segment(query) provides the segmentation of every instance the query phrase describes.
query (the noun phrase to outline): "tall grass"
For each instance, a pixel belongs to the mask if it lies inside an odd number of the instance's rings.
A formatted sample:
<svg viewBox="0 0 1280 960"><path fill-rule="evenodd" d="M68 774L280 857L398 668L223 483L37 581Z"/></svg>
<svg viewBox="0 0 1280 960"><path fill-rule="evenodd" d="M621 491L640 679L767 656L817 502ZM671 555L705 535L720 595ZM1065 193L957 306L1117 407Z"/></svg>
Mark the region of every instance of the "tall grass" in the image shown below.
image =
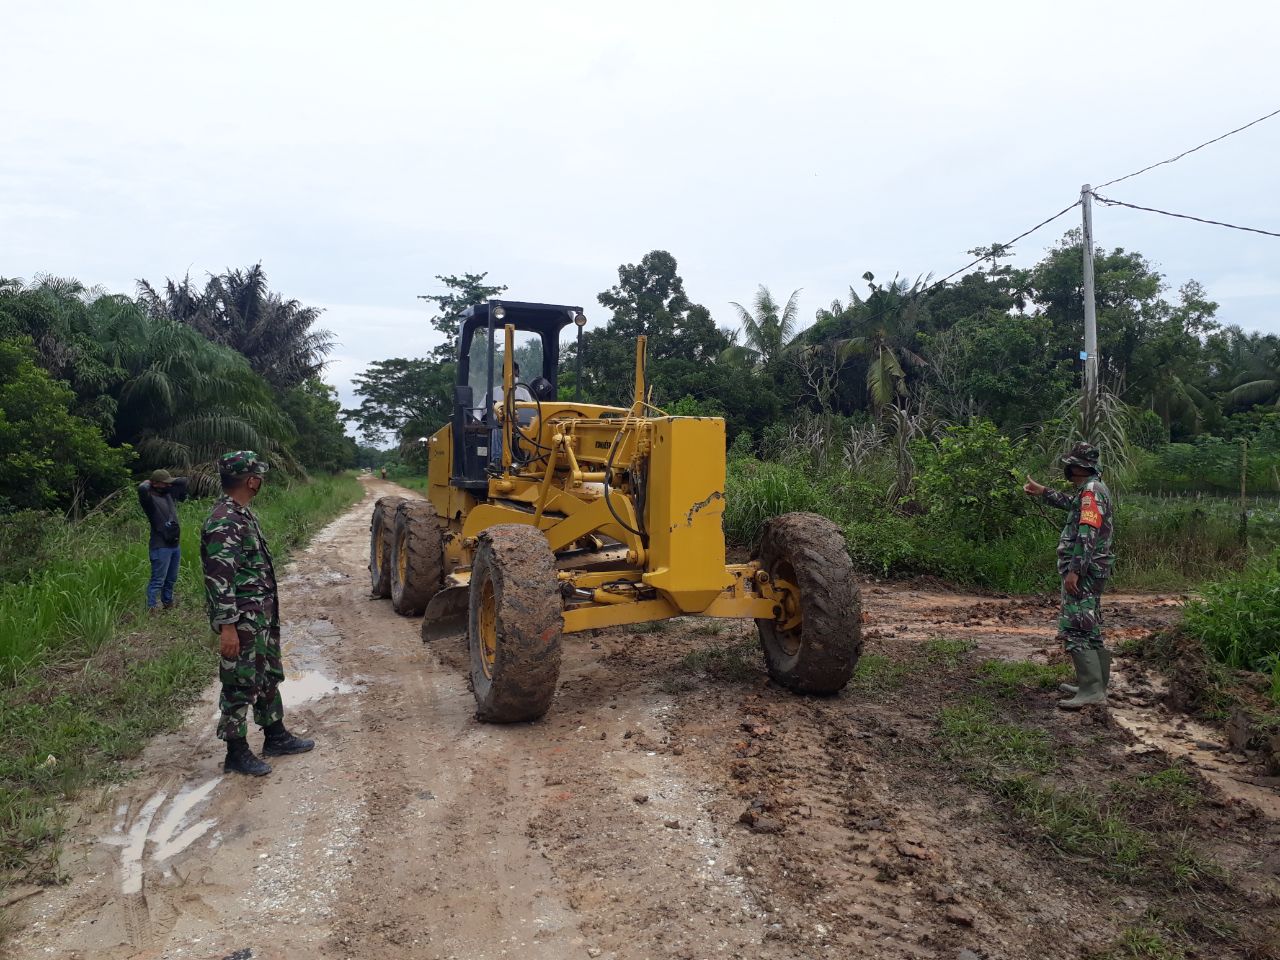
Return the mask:
<svg viewBox="0 0 1280 960"><path fill-rule="evenodd" d="M934 512L928 502L890 503L887 492L893 483L893 465L869 460L856 473L842 465L804 456L781 461L736 460L730 463L726 494L725 531L731 542L749 546L757 542L767 520L785 512L810 511L829 517L843 528L853 561L862 571L882 576L925 575L1012 592L1048 591L1057 589L1055 546L1065 514L1026 503L1026 513L1014 512L985 526L982 537L961 533L949 517ZM1185 589L1238 570L1253 556L1264 554L1280 544L1280 509L1256 506L1250 511L1248 545L1242 541L1238 508L1229 502L1116 494L1116 562L1112 589Z"/></svg>
<svg viewBox="0 0 1280 960"><path fill-rule="evenodd" d="M25 674L66 655L75 656L91 653L111 638L118 625L145 610L144 593L150 570L146 520L133 498L124 498L104 513L74 525L50 516L43 551L57 558L19 582L0 585L0 685L11 685ZM360 495L355 479L343 475L292 487L268 486L254 506L275 551L282 553L304 541L320 520ZM199 529L210 508L209 500L180 504L182 561L180 585L199 584Z"/></svg>
<svg viewBox="0 0 1280 960"><path fill-rule="evenodd" d="M1231 668L1264 671L1272 676L1271 691L1274 700L1280 705L1280 573L1274 560L1268 563L1259 563L1239 574L1208 585L1202 590L1200 598L1188 604L1184 619L1185 629L1200 639L1206 650L1218 660Z"/></svg>
<svg viewBox="0 0 1280 960"><path fill-rule="evenodd" d="M216 660L204 610L199 564L199 528L210 507L209 500L182 505L183 555L175 609L155 619L145 617L145 586L149 571L146 547L146 522L132 499L73 527L49 518L54 527L41 533L45 555L56 558L0 589L0 638L4 641L0 687L0 865L0 884L17 876L46 881L57 874L56 843L62 824L55 801L113 770L113 763L136 753L149 735L173 727L190 697L216 675ZM279 563L318 528L358 499L362 491L352 476L340 476L291 487L271 486L254 505Z"/></svg>

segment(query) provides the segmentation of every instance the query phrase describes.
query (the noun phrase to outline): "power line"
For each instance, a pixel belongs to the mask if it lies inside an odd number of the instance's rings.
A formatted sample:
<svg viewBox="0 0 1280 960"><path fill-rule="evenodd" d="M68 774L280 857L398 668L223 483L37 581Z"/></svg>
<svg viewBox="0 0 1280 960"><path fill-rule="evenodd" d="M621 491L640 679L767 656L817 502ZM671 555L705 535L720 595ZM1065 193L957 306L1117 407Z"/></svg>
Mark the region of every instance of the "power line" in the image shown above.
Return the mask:
<svg viewBox="0 0 1280 960"><path fill-rule="evenodd" d="M1081 201L1077 200L1070 205L1019 234L1006 243L997 245L998 249L1007 249L1017 242L1063 216L1080 205ZM946 283L960 274L992 258L989 254L976 259L943 278L926 286L913 295L913 298L920 298ZM871 316L859 319L859 323L872 323L884 316L888 311L887 306ZM797 339L813 328L809 327L796 334Z"/></svg>
<svg viewBox="0 0 1280 960"><path fill-rule="evenodd" d="M1134 172L1099 185L1099 189L1137 176L1159 166L1170 164L1203 148L1280 114L1280 109L1277 109L1244 125L1182 152L1171 158L1152 164Z"/></svg>
<svg viewBox="0 0 1280 960"><path fill-rule="evenodd" d="M1207 224L1213 225L1280 238L1280 232L1275 232L1258 228L1237 225L1229 223L1137 205L1100 196L1095 192L1092 196L1100 203L1110 206L1119 206Z"/></svg>
<svg viewBox="0 0 1280 960"><path fill-rule="evenodd" d="M1002 249L1007 249L1017 242L1064 215L1080 205L1081 201L1077 200L1062 210L1023 232L1006 243L998 245ZM974 266L982 263L991 258L990 256L983 256L969 263L926 288L923 293L943 284Z"/></svg>

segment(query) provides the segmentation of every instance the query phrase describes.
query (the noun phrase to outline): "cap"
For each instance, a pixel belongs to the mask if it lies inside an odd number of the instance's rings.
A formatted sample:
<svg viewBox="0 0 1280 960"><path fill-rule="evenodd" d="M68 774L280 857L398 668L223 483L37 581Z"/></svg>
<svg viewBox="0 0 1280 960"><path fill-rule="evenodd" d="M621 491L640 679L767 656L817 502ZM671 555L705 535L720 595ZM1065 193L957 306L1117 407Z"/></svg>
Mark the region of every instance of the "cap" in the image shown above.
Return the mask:
<svg viewBox="0 0 1280 960"><path fill-rule="evenodd" d="M1076 466L1096 474L1100 472L1099 460L1100 456L1098 449L1089 443L1081 441L1074 444L1068 453L1061 458L1061 462L1064 467Z"/></svg>
<svg viewBox="0 0 1280 960"><path fill-rule="evenodd" d="M253 475L265 474L268 470L268 466L254 451L242 450L225 454L218 458L218 469L220 474L232 476Z"/></svg>
<svg viewBox="0 0 1280 960"><path fill-rule="evenodd" d="M168 484L172 483L173 479L172 475L167 470L161 469L157 469L151 474L150 483L163 483Z"/></svg>

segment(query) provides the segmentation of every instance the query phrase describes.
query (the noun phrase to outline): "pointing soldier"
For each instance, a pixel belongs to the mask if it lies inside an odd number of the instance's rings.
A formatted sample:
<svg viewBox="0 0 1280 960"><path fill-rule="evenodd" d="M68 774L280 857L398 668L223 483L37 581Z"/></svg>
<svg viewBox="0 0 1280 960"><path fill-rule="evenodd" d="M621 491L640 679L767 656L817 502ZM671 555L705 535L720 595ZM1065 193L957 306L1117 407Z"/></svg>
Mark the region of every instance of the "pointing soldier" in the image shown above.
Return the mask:
<svg viewBox="0 0 1280 960"><path fill-rule="evenodd" d="M224 771L260 776L270 773L272 767L253 753L247 742L247 712L252 705L255 722L265 730L263 756L277 756L311 751L315 742L294 736L284 727L282 702L278 687L284 679L280 650L277 587L269 547L249 503L260 492L268 466L251 450L224 454L218 461L223 496L216 502L202 532L201 553L211 625L220 638L220 678L222 685L218 737L228 743Z"/></svg>
<svg viewBox="0 0 1280 960"><path fill-rule="evenodd" d="M1087 443L1079 442L1061 460L1066 478L1076 486L1072 495L1051 490L1028 476L1023 489L1028 495L1040 497L1048 505L1070 512L1057 547L1058 571L1062 579L1062 606L1058 634L1075 665L1077 685L1063 685L1064 691L1074 695L1058 702L1058 708L1076 710L1088 704L1105 703L1110 674L1111 653L1105 649L1102 631L1101 597L1113 566L1113 506L1110 492L1101 478L1098 449Z"/></svg>

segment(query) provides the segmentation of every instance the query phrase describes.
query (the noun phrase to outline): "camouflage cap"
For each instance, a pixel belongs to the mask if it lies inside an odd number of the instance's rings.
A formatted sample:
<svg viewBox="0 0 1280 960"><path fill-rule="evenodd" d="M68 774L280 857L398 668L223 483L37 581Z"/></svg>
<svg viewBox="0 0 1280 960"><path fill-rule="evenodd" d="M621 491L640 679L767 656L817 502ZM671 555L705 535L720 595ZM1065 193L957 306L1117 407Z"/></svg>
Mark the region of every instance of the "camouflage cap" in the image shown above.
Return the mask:
<svg viewBox="0 0 1280 960"><path fill-rule="evenodd" d="M257 475L265 474L268 470L268 466L254 451L242 450L221 455L217 461L219 473L228 476Z"/></svg>
<svg viewBox="0 0 1280 960"><path fill-rule="evenodd" d="M1098 449L1089 443L1081 441L1074 444L1068 453L1061 458L1061 462L1064 467L1076 466L1090 471L1096 474L1100 472L1099 460L1100 456Z"/></svg>

